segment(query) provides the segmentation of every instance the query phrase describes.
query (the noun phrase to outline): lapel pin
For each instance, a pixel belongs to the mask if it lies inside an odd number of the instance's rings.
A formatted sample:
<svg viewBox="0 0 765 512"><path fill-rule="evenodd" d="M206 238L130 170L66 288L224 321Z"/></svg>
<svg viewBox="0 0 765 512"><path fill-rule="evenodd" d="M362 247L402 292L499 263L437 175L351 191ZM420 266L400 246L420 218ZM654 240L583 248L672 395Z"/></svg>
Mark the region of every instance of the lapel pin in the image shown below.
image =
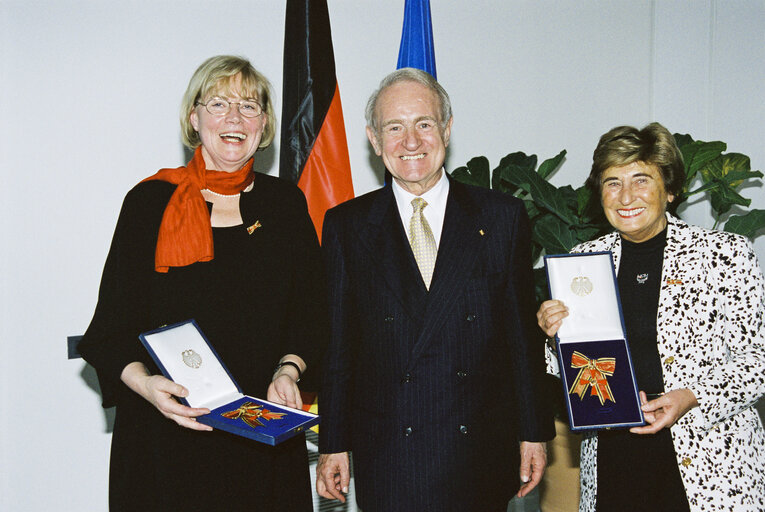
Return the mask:
<svg viewBox="0 0 765 512"><path fill-rule="evenodd" d="M485 235L485 233L483 229L480 229L479 232L480 235L483 236Z"/></svg>
<svg viewBox="0 0 765 512"><path fill-rule="evenodd" d="M257 220L254 224L246 228L249 235L253 234L254 231L262 226L259 220Z"/></svg>

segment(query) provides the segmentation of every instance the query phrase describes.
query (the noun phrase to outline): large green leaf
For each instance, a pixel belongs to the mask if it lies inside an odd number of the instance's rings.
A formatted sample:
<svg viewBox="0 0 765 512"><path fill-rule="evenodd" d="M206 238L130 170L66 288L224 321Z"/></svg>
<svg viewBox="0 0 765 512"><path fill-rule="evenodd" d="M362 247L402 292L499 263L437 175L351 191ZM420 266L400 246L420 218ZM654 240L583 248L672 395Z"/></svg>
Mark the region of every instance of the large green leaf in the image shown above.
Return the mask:
<svg viewBox="0 0 765 512"><path fill-rule="evenodd" d="M711 142L695 141L680 148L685 165L686 175L686 189L690 185L697 173L706 163L722 154L722 152L726 150L727 146L724 142L716 141Z"/></svg>
<svg viewBox="0 0 765 512"><path fill-rule="evenodd" d="M740 234L752 239L756 237L759 231L765 229L765 210L758 209L754 209L743 215L732 215L727 221L724 230L730 232Z"/></svg>
<svg viewBox="0 0 765 512"><path fill-rule="evenodd" d="M533 236L542 246L547 254L556 254L569 252L572 247L578 243L577 238L567 223L563 222L560 218L551 214L540 217L534 224L533 229Z"/></svg>
<svg viewBox="0 0 765 512"><path fill-rule="evenodd" d="M710 192L711 203L713 210L717 213L716 217L718 218L729 211L731 207L735 204L748 207L752 201L743 197L726 183L718 180L720 186Z"/></svg>
<svg viewBox="0 0 765 512"><path fill-rule="evenodd" d="M514 185L528 192L538 207L543 208L556 215L568 224L576 224L576 197L565 191L561 191L541 177L532 168L517 166L505 166L501 171L501 179Z"/></svg>
<svg viewBox="0 0 765 512"><path fill-rule="evenodd" d="M569 189L573 194L569 194L567 190L558 189L540 177L531 181L531 186L530 193L536 204L555 214L562 220L568 224L577 224L578 220L575 213L577 207L576 196L573 191L569 186Z"/></svg>
<svg viewBox="0 0 765 512"><path fill-rule="evenodd" d="M588 241L593 239L613 229L610 225L602 226L588 225L583 226L577 226L574 231L576 240L576 244Z"/></svg>
<svg viewBox="0 0 765 512"><path fill-rule="evenodd" d="M451 176L457 181L468 184L486 188L490 188L490 183L489 162L487 158L483 156L479 156L471 159L466 166L460 167L452 171Z"/></svg>
<svg viewBox="0 0 765 512"><path fill-rule="evenodd" d="M577 202L578 200L577 193L571 185L565 185L557 189L569 205L573 207L572 211L577 212Z"/></svg>
<svg viewBox="0 0 765 512"><path fill-rule="evenodd" d="M539 216L541 212L533 201L529 199L523 199L523 201L527 211L527 213L530 219L534 219L535 217Z"/></svg>
<svg viewBox="0 0 765 512"><path fill-rule="evenodd" d="M520 189L516 186L502 179L501 176L503 168L499 166L492 171L491 184L492 182L492 189L505 193L514 195L521 198L527 195L526 191Z"/></svg>
<svg viewBox="0 0 765 512"><path fill-rule="evenodd" d="M581 218L585 213L587 209L590 205L592 194L589 188L582 186L576 189L577 201L577 215Z"/></svg>
<svg viewBox="0 0 765 512"><path fill-rule="evenodd" d="M694 139L688 134L682 134L675 133L673 136L678 147L681 148L686 145L693 143Z"/></svg>
<svg viewBox="0 0 765 512"><path fill-rule="evenodd" d="M685 195L687 197L700 193L715 189L720 187L722 182L720 180L716 180L705 183L697 188L691 191L687 191Z"/></svg>
<svg viewBox="0 0 765 512"><path fill-rule="evenodd" d="M708 182L714 180L721 180L728 184L731 188L736 188L741 184L743 180L753 177L762 177L762 174L757 171L751 171L750 160L748 156L737 153L731 153L727 154L723 154L707 162L704 166L699 169L704 182Z"/></svg>
<svg viewBox="0 0 765 512"><path fill-rule="evenodd" d="M733 170L728 172L724 175L723 180L724 181L734 188L738 188L742 182L748 179L763 178L763 173L759 171L745 170Z"/></svg>
<svg viewBox="0 0 765 512"><path fill-rule="evenodd" d="M545 160L539 167L537 172L542 178L546 179L557 170L563 161L567 152L564 148L559 154L552 158Z"/></svg>
<svg viewBox="0 0 765 512"><path fill-rule="evenodd" d="M537 155L527 155L522 152L515 152L507 155L501 159L499 164L492 174L492 187L501 191L522 196L523 194L518 194L518 188L527 194L530 188L521 186L516 182L506 179L506 176L514 175L518 173L526 174L535 171L537 162Z"/></svg>

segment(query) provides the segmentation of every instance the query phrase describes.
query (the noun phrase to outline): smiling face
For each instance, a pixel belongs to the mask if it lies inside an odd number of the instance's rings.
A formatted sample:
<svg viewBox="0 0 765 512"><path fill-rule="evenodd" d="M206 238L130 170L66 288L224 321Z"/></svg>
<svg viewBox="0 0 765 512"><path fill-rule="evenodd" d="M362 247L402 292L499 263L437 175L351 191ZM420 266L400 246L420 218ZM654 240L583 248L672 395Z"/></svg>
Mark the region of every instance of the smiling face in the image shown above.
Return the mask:
<svg viewBox="0 0 765 512"><path fill-rule="evenodd" d="M190 123L198 133L201 141L202 153L207 169L229 172L234 172L242 168L258 149L267 118L264 114L250 119L241 115L237 105L232 104L228 113L221 116L215 116L209 113L203 104L195 106L190 115ZM200 103L206 103L211 99L215 97L223 98L230 102L239 102L245 100L258 100L258 98L243 98L238 91L242 91L240 75L236 75L226 82L220 84L205 97L200 99Z"/></svg>
<svg viewBox="0 0 765 512"><path fill-rule="evenodd" d="M601 202L608 221L625 239L637 243L647 241L662 231L666 225L665 211L668 203L674 200L674 196L667 193L661 173L656 166L640 162L634 162L628 165L611 167L604 171L601 178Z"/></svg>
<svg viewBox="0 0 765 512"><path fill-rule="evenodd" d="M414 81L399 81L381 91L376 107L379 130L379 139L371 127L367 127L367 135L377 155L382 157L384 164L398 184L408 191L418 196L432 188L441 176L452 123L450 118L442 132L439 117L440 107L437 95L425 86Z"/></svg>

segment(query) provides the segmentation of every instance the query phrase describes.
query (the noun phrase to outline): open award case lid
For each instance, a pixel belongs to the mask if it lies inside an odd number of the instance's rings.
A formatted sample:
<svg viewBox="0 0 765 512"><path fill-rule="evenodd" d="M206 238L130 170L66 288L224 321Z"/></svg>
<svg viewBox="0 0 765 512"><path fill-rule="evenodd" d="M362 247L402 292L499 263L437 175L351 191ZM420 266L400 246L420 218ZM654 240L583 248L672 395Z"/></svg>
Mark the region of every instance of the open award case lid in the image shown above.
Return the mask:
<svg viewBox="0 0 765 512"><path fill-rule="evenodd" d="M228 370L194 320L189 320L140 334L139 338L165 377L188 388L188 396L179 400L190 407L205 407L211 410L209 414L195 418L201 423L267 444L275 445L319 423L319 416L308 412L290 408L243 394Z"/></svg>
<svg viewBox="0 0 765 512"><path fill-rule="evenodd" d="M611 251L590 253L551 255L544 257L551 299L562 301L568 308L569 316L565 318L556 336L556 341L561 380L563 384L571 430L585 430L639 426L645 424L626 335Z"/></svg>

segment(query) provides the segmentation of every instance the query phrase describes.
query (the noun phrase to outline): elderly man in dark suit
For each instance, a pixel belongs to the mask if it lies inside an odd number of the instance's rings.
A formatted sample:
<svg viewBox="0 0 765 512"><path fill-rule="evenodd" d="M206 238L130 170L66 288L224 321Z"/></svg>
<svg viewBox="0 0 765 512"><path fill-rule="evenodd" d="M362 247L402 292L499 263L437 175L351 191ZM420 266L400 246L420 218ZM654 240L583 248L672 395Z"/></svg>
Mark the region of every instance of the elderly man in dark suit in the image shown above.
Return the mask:
<svg viewBox="0 0 765 512"><path fill-rule="evenodd" d="M330 288L332 333L321 396L320 458L317 470L317 490L321 496L343 500L349 483L349 452L353 453L357 502L364 512L504 511L512 494L525 495L539 483L546 465L545 441L554 436L552 417L542 399L543 349L535 323L529 224L522 202L511 196L454 182L444 173L443 164L453 122L448 94L429 74L408 67L388 75L370 99L367 109L367 137L393 177L393 184L346 202L326 213L323 238Z"/></svg>

